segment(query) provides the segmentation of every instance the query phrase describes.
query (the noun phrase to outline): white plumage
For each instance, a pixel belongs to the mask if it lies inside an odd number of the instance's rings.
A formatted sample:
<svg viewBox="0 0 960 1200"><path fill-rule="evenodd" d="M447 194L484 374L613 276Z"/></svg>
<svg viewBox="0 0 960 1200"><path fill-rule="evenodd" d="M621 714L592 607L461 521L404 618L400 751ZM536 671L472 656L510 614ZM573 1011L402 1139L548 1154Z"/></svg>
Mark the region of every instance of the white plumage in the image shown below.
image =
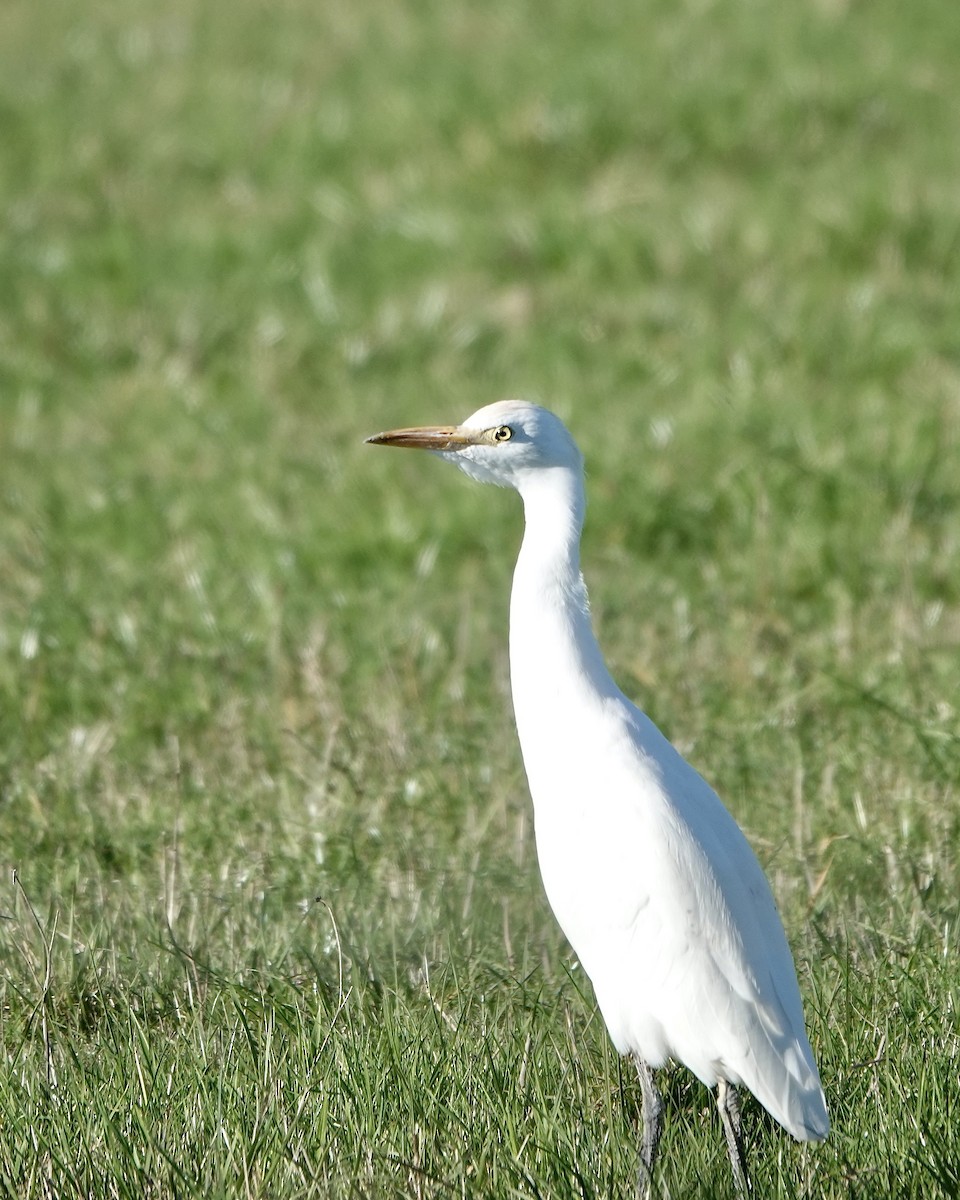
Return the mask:
<svg viewBox="0 0 960 1200"><path fill-rule="evenodd" d="M649 1186L656 1157L662 1108L650 1071L672 1058L683 1063L708 1086L718 1085L720 1108L737 1186L748 1187L734 1086L743 1084L797 1140L821 1140L830 1131L825 1099L807 1035L793 961L767 880L745 837L716 794L612 680L593 635L578 555L585 507L582 456L562 421L542 407L516 400L486 406L457 426L397 430L368 439L373 443L431 449L483 482L516 488L524 502L525 532L514 576L510 612L510 670L517 729L534 806L537 850L544 886L554 913L593 984L599 1006L617 1051L636 1057L644 1093L643 1187Z"/></svg>

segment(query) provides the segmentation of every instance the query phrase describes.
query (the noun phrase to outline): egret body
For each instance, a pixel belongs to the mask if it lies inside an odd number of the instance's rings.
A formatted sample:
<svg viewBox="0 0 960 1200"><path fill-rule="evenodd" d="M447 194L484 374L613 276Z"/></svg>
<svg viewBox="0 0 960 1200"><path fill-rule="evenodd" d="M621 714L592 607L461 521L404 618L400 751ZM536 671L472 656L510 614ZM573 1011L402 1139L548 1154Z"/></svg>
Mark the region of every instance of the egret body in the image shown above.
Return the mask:
<svg viewBox="0 0 960 1200"><path fill-rule="evenodd" d="M829 1132L829 1118L815 1060L807 1036L794 964L768 882L744 835L710 786L613 682L593 634L578 555L585 505L582 456L564 424L548 410L522 401L503 401L480 409L459 426L400 429L367 439L376 444L433 450L477 480L517 489L524 503L525 531L514 575L510 608L510 674L517 729L534 808L536 844L545 891L560 925L589 976L613 1044L636 1059L643 1094L642 1191L651 1183L662 1123L662 1105L652 1070L675 1058L707 1085L715 1088L737 1187L749 1188L736 1088L743 1084L795 1139L818 1141Z"/></svg>

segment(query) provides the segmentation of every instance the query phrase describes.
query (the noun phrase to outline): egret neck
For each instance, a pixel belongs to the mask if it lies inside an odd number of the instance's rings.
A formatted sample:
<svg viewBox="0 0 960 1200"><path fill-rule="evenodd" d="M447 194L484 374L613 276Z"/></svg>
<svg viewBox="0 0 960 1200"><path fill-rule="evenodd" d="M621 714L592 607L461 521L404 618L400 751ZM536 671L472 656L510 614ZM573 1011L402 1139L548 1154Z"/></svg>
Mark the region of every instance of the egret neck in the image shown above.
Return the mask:
<svg viewBox="0 0 960 1200"><path fill-rule="evenodd" d="M528 764L537 745L548 738L552 757L562 749L564 736L576 737L587 706L620 693L607 669L592 629L587 591L580 569L579 545L585 510L585 495L582 471L570 466L559 466L529 474L518 481L525 512L525 532L514 574L510 608L510 662L512 691L519 738Z"/></svg>

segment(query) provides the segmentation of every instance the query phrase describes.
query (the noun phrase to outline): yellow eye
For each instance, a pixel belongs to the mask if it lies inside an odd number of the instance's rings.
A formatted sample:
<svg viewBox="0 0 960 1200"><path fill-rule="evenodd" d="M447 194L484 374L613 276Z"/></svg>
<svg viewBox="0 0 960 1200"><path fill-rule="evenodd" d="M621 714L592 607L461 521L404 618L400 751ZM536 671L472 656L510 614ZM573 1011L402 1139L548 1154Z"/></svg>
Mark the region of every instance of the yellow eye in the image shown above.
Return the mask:
<svg viewBox="0 0 960 1200"><path fill-rule="evenodd" d="M509 441L513 436L513 432L512 428L506 425L502 425L493 431L493 440L500 443Z"/></svg>

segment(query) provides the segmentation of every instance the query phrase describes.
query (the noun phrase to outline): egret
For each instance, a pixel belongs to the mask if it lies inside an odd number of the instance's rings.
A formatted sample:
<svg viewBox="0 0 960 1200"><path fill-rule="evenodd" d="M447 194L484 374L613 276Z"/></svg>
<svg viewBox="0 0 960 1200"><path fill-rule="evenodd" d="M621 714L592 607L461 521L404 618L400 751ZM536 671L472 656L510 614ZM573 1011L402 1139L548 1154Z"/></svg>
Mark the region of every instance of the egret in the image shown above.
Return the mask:
<svg viewBox="0 0 960 1200"><path fill-rule="evenodd" d="M750 1189L736 1088L745 1087L795 1139L818 1142L829 1134L829 1117L814 1055L808 1040L794 963L768 881L746 838L713 789L614 683L594 637L580 565L580 540L585 511L583 457L563 421L542 407L523 401L503 401L483 407L458 425L396 429L366 439L373 444L431 450L479 481L514 488L522 498L526 525L512 583L509 629L510 677L516 724L534 810L535 839L544 888L555 916L593 985L600 1010L616 1050L635 1059L642 1093L641 1193L651 1189L662 1127L663 1106L653 1070L677 1059L716 1094L737 1191Z"/></svg>

